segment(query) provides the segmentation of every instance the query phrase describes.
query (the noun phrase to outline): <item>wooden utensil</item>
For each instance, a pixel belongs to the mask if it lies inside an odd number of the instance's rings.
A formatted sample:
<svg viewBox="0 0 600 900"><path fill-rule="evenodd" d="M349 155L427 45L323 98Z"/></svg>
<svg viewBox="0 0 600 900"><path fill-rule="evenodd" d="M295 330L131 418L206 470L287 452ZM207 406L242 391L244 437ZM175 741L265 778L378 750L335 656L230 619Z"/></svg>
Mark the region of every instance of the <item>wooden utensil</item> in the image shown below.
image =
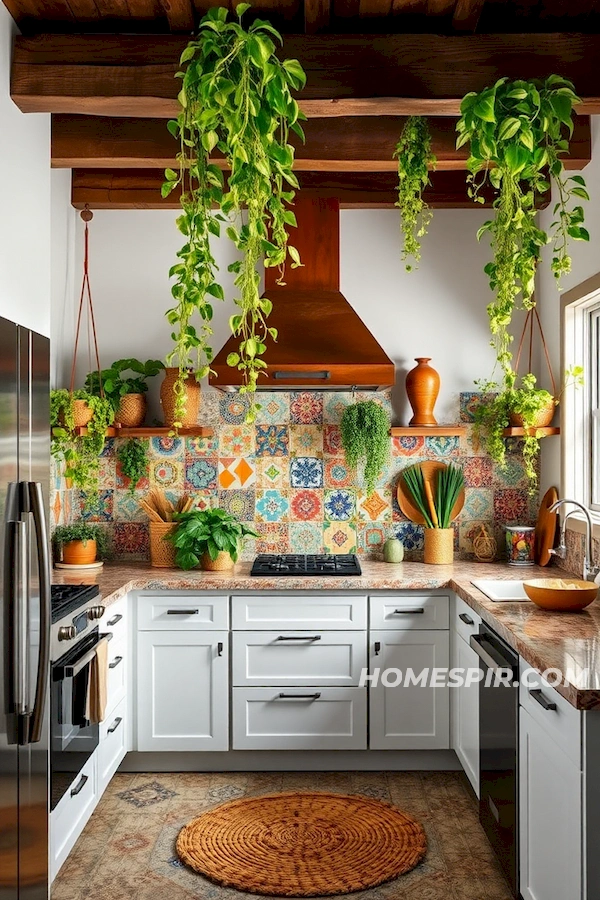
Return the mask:
<svg viewBox="0 0 600 900"><path fill-rule="evenodd" d="M554 546L558 521L558 516L556 512L550 512L549 509L558 499L558 492L555 487L551 487L546 492L541 502L536 524L535 536L534 557L537 564L541 566L547 566L553 557L549 550Z"/></svg>
<svg viewBox="0 0 600 900"><path fill-rule="evenodd" d="M402 474L398 481L397 492L397 499L401 510L408 519L418 524L425 524L425 520L420 512L415 506L413 502L412 497L405 483ZM420 463L426 485L429 483L431 492L435 494L435 486L437 474L441 469L445 468L445 464L433 460ZM453 508L451 518L453 521L458 516L464 506L465 498L465 491L463 487Z"/></svg>
<svg viewBox="0 0 600 900"><path fill-rule="evenodd" d="M139 502L139 504L144 510L152 521L159 523L164 524L164 520L163 520L158 512L148 503L144 500L142 498Z"/></svg>

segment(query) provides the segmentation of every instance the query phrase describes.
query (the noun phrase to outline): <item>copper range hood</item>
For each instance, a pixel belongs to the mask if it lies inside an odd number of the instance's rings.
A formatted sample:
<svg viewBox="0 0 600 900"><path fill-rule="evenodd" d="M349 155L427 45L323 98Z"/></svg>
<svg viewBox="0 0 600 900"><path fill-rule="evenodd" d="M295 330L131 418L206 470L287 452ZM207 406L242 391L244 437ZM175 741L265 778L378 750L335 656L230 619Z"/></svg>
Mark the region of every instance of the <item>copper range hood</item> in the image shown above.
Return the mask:
<svg viewBox="0 0 600 900"><path fill-rule="evenodd" d="M294 206L298 227L291 232L291 241L300 251L303 267L292 269L288 264L285 275L286 286L276 285L277 270L265 268L265 293L274 303L268 322L278 330L278 342L269 341L264 357L269 369L259 378L258 390L285 390L303 388L327 390L360 389L377 390L394 384L395 366L370 331L339 290L339 200L319 197L300 192ZM228 353L237 352L238 339L231 336L211 365L216 374L210 376L210 384L218 389L236 391L243 382L242 373L226 364Z"/></svg>

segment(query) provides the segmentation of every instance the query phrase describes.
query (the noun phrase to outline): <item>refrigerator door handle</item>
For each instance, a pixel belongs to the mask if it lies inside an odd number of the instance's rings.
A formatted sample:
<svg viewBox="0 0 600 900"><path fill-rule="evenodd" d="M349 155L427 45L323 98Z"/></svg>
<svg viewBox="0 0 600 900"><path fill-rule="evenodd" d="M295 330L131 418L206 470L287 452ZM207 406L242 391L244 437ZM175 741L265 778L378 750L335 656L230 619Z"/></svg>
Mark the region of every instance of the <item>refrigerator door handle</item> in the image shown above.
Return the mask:
<svg viewBox="0 0 600 900"><path fill-rule="evenodd" d="M12 705L14 714L20 717L27 713L27 657L28 649L27 634L28 601L27 535L27 526L25 521L7 521L7 560L10 560L10 596L12 620L13 657L12 674Z"/></svg>
<svg viewBox="0 0 600 900"><path fill-rule="evenodd" d="M50 588L51 584L49 550L41 482L28 482L27 487L30 511L33 517L38 561L40 596L40 644L35 699L31 719L29 743L38 743L41 739L45 705L50 671L50 647L51 611Z"/></svg>

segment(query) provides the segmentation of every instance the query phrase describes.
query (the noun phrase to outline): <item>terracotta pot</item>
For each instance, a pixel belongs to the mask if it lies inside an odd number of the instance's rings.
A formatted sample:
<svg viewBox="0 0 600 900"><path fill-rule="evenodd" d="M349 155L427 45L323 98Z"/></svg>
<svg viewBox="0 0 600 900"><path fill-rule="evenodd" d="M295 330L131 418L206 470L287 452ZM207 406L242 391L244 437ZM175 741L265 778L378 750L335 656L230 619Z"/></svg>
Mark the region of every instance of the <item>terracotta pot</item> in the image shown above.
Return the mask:
<svg viewBox="0 0 600 900"><path fill-rule="evenodd" d="M413 416L409 423L410 426L436 426L437 422L433 414L434 407L439 393L440 385L440 377L436 370L428 365L430 358L415 358L418 365L409 372L406 377L406 389L409 401L413 411Z"/></svg>
<svg viewBox="0 0 600 900"><path fill-rule="evenodd" d="M176 397L173 389L179 376L179 371L177 367L165 368L165 376L160 389L160 399L163 410L166 425L171 427L176 420L175 415ZM181 426L192 426L197 424L200 405L201 387L191 372L184 383L185 403L185 411L180 420Z"/></svg>
<svg viewBox="0 0 600 900"><path fill-rule="evenodd" d="M84 542L79 540L67 542L62 545L62 561L68 565L88 565L96 561L96 556L97 550L96 541L90 539Z"/></svg>
<svg viewBox="0 0 600 900"><path fill-rule="evenodd" d="M554 416L556 407L554 401L549 401L547 405L540 410L538 412L533 418L531 427L546 427L550 425ZM509 418L511 427L524 427L523 417L519 414L511 413Z"/></svg>
<svg viewBox="0 0 600 900"><path fill-rule="evenodd" d="M120 401L119 407L115 415L115 423L125 427L130 427L134 428L142 426L145 420L147 403L145 394L141 393L132 393L123 395Z"/></svg>
<svg viewBox="0 0 600 900"><path fill-rule="evenodd" d="M233 569L235 564L231 556L228 552L220 551L215 561L212 559L208 553L203 554L201 558L201 569L208 571L229 571Z"/></svg>
<svg viewBox="0 0 600 900"><path fill-rule="evenodd" d="M88 405L87 401L79 399L73 401L73 418L75 427L83 427L87 426L93 417L93 410Z"/></svg>
<svg viewBox="0 0 600 900"><path fill-rule="evenodd" d="M452 564L454 556L454 529L425 528L424 533L424 563L429 564L448 565Z"/></svg>

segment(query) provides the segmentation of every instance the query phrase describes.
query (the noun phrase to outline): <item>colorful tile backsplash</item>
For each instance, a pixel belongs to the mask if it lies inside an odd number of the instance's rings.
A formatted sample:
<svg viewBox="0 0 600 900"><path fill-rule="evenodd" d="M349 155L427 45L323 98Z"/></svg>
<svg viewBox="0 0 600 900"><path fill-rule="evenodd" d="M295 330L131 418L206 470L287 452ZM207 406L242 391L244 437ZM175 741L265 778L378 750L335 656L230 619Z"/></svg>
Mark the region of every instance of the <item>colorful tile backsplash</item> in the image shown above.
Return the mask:
<svg viewBox="0 0 600 900"><path fill-rule="evenodd" d="M394 496L399 474L404 467L426 459L453 460L464 467L466 487L465 507L455 527L457 552L464 557L472 552L472 539L482 522L493 527L502 548L504 523L532 524L538 499L529 497L522 460L516 443L510 446L506 471L498 470L473 435L473 411L478 395L469 392L460 395L460 419L467 432L461 437L407 435L390 439L390 459L371 496L367 497L359 475L348 467L342 450L339 423L344 408L357 399L375 398L391 411L390 395L299 391L260 394L261 409L254 425L245 425L248 398L206 391L202 398L201 421L215 429L214 438L153 438L148 441L149 470L132 496L116 461L116 440L108 440L102 457L100 492L97 501L85 510L82 497L65 488L64 480L56 474L50 512L53 526L81 517L101 524L109 535L116 559L148 559L148 524L137 500L152 487L162 488L172 500L184 492L193 493L200 508L219 505L253 526L259 537L248 541L243 558L252 558L256 552L345 553L379 556L385 538L396 535L404 544L407 558L420 559L423 545L423 529L404 518Z"/></svg>

